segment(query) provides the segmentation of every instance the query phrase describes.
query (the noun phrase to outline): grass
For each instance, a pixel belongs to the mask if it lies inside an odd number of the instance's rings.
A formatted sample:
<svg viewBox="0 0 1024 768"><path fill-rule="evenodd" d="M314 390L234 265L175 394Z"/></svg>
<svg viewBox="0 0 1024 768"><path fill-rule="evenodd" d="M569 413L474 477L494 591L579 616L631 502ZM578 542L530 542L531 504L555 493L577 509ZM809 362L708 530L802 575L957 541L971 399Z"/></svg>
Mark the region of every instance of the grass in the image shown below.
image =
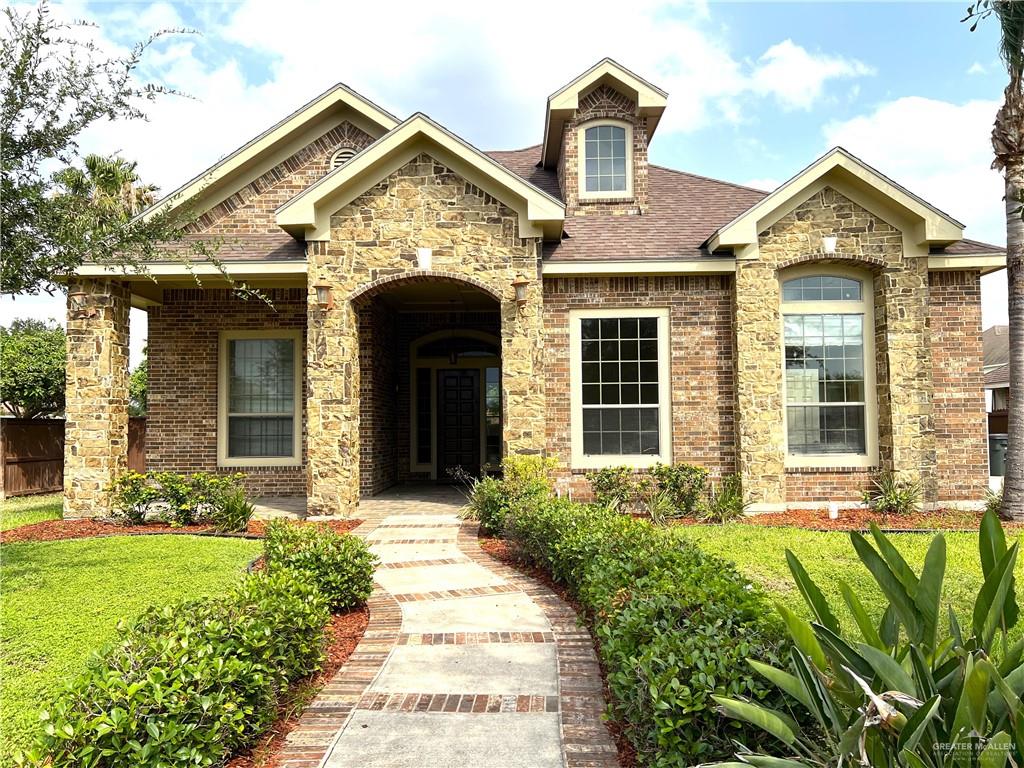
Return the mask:
<svg viewBox="0 0 1024 768"><path fill-rule="evenodd" d="M60 518L62 514L62 494L35 495L11 498L0 501L0 530L8 530L33 523Z"/></svg>
<svg viewBox="0 0 1024 768"><path fill-rule="evenodd" d="M879 620L887 604L881 592L853 549L848 532L816 532L793 528L775 528L738 524L719 526L696 526L684 528L681 534L696 541L704 549L734 562L743 573L763 586L781 602L808 618L810 614L794 585L785 558L786 548L794 552L826 597L844 628L856 634L855 624L843 601L837 579L842 579L851 586L873 618ZM969 627L975 598L983 583L978 550L978 535L974 533L946 533L947 565L943 588L944 606L952 606L961 624ZM890 535L890 539L915 571L919 573L933 534L902 533ZM1024 561L1018 559L1016 570L1019 585L1024 575ZM1020 624L1014 632L1015 637L1024 633Z"/></svg>
<svg viewBox="0 0 1024 768"><path fill-rule="evenodd" d="M4 544L0 550L3 566L3 600L0 606L0 767L13 765L13 752L30 744L40 707L59 693L64 680L82 670L91 653L113 638L118 620L138 615L145 607L218 592L240 577L247 563L257 556L261 546L259 541L176 535L162 536L147 536Z"/></svg>

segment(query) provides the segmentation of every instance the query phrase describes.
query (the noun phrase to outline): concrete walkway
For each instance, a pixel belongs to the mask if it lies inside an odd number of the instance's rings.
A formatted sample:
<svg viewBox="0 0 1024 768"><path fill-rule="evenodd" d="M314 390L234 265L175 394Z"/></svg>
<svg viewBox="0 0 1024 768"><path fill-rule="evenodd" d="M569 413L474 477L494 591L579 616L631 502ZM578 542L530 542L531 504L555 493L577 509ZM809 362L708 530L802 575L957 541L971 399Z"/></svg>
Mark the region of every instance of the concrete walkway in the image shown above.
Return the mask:
<svg viewBox="0 0 1024 768"><path fill-rule="evenodd" d="M312 704L286 743L284 767L293 768L480 768L612 768L617 765L614 746L600 718L603 705L598 669L588 633L577 626L575 613L548 589L483 554L476 540L476 524L459 519L459 498L448 488L397 492L362 503L358 515L366 521L357 529L382 561L376 573L370 625L351 659Z"/></svg>

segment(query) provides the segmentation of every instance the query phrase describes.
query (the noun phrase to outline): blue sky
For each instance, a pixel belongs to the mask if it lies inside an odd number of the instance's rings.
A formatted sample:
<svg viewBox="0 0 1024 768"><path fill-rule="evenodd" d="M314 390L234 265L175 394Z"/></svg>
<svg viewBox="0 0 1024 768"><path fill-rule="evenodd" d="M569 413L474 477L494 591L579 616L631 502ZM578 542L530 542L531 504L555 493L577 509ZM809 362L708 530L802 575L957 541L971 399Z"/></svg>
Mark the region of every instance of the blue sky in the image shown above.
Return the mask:
<svg viewBox="0 0 1024 768"><path fill-rule="evenodd" d="M185 26L201 34L165 37L146 57L145 76L191 93L193 99L167 98L151 107L149 123L101 125L90 131L82 145L87 151L118 152L138 161L143 177L169 191L339 80L401 117L422 110L481 149L515 148L540 142L546 96L607 54L669 92L668 110L651 147L651 162L768 189L784 180L839 143L967 225L967 236L1002 244L1001 180L989 167L988 134L1005 79L996 55L997 29L991 20L972 33L960 22L966 3L743 3L634 1L570 3L524 0L513 5L454 0L442 4L383 2L369 4L250 0L228 3L86 3L78 0L55 5L57 14L96 21L101 45L123 47L159 28ZM0 301L4 321L15 315L62 316L59 299L5 300ZM998 275L985 280L985 323L1005 322L1005 280ZM145 333L143 316L133 316L133 347L136 357Z"/></svg>

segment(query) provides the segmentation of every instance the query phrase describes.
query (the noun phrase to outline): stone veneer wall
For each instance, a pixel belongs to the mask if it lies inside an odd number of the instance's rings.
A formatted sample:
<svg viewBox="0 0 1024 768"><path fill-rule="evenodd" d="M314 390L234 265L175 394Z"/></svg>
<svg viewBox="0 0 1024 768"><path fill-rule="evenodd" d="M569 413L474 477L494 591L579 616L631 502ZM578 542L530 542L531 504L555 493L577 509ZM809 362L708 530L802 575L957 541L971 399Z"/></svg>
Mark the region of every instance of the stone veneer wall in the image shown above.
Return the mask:
<svg viewBox="0 0 1024 768"><path fill-rule="evenodd" d="M360 454L360 493L364 496L372 496L395 484L398 479L396 436L398 414L401 409L396 392L397 381L396 340L397 329L395 313L379 301L371 300L358 310L359 326L360 395L359 400L362 443Z"/></svg>
<svg viewBox="0 0 1024 768"><path fill-rule="evenodd" d="M562 483L584 498L591 492L582 471L567 472L571 459L570 430L569 311L580 309L619 307L668 307L670 331L672 432L673 461L706 466L715 477L735 472L735 427L734 328L732 316L733 281L729 276L670 277L549 278L544 280L544 314L547 408L547 453L558 459L562 468Z"/></svg>
<svg viewBox="0 0 1024 768"><path fill-rule="evenodd" d="M275 217L276 209L330 171L330 158L339 148L349 148L360 151L371 144L375 139L350 123L343 122L289 157L202 215L190 229L194 231L223 236L246 234L282 234Z"/></svg>
<svg viewBox="0 0 1024 768"><path fill-rule="evenodd" d="M624 215L645 213L648 208L648 141L646 121L637 117L635 101L603 83L579 98L579 106L573 119L567 120L563 128L563 142L557 171L568 216L611 214ZM578 130L582 124L609 117L632 125L633 195L619 198L605 198L594 200L581 200L579 193L579 169L580 151L578 139Z"/></svg>
<svg viewBox="0 0 1024 768"><path fill-rule="evenodd" d="M879 463L903 478L921 482L926 503L936 500L935 443L932 416L931 360L928 321L928 279L926 258L904 257L901 231L827 186L817 192L759 236L757 258L738 261L736 282L738 461L747 500L761 510L781 508L788 501L803 502L816 479L813 471L787 472L785 466L779 271L788 266L817 261L830 261L873 272L875 289L876 371L879 425ZM864 474L840 468L838 473L826 468L820 475L825 487L854 494ZM827 257L821 251L821 237L834 234L839 238L836 253Z"/></svg>
<svg viewBox="0 0 1024 768"><path fill-rule="evenodd" d="M312 511L345 512L353 509L358 499L360 438L358 332L355 305L388 288L389 281L404 279L434 279L470 282L500 300L504 398L503 404L505 453L544 450L544 387L542 375L543 348L538 241L519 237L516 213L426 154L422 154L331 216L331 241L308 244L309 283L330 285L336 303L328 310L317 306L315 290L309 289L308 375L309 485L308 505ZM433 271L427 275L416 269L417 247L433 248ZM525 306L516 306L512 283L521 273L530 279Z"/></svg>
<svg viewBox="0 0 1024 768"><path fill-rule="evenodd" d="M980 274L976 270L930 273L930 311L932 374L934 389L934 415L939 501L980 501L988 489L988 464L987 419L984 389Z"/></svg>
<svg viewBox="0 0 1024 768"><path fill-rule="evenodd" d="M128 412L128 368L130 291L125 284L107 280L77 279L68 283L67 351L64 480L64 516L70 518L105 516L110 512L109 488L113 480L127 468Z"/></svg>
<svg viewBox="0 0 1024 768"><path fill-rule="evenodd" d="M217 463L218 363L220 331L240 330L291 329L306 330L306 298L304 289L274 289L265 291L273 307L258 299L241 300L229 290L170 289L164 291L163 305L149 309L148 352L148 411L146 445L147 469L158 471L234 473L243 471L248 476L247 485L255 495L284 496L304 494L306 484L304 467L240 467L220 468ZM305 345L301 345L299 364L303 366Z"/></svg>

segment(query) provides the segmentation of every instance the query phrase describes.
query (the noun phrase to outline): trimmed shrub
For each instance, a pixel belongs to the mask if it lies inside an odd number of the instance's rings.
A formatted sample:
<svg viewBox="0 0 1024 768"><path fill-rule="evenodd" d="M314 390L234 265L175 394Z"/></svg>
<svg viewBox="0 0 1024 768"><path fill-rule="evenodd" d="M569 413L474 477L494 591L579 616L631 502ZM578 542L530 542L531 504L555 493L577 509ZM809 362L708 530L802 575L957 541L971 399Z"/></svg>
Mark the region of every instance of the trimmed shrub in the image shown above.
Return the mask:
<svg viewBox="0 0 1024 768"><path fill-rule="evenodd" d="M264 551L267 570L272 573L282 570L299 572L303 580L316 585L326 598L330 609L336 612L349 610L365 604L372 591L373 573L378 561L364 541L350 534L339 534L325 526L296 524L277 519L267 525L264 542Z"/></svg>
<svg viewBox="0 0 1024 768"><path fill-rule="evenodd" d="M470 517L479 521L481 530L488 535L494 535L500 533L503 528L507 509L506 497L503 482L498 478L491 476L484 476L470 482L468 494L468 512Z"/></svg>
<svg viewBox="0 0 1024 768"><path fill-rule="evenodd" d="M159 492L149 484L147 475L129 471L117 477L111 488L112 500L112 516L126 525L139 525L145 522L146 513L150 505L160 498Z"/></svg>
<svg viewBox="0 0 1024 768"><path fill-rule="evenodd" d="M119 638L95 657L53 706L41 714L43 733L25 763L50 765L59 768L78 766L110 768L220 765L231 754L248 745L273 721L280 698L289 684L318 670L323 658L324 627L329 619L326 600L315 586L303 583L301 574L285 572L252 574L227 595L151 609L136 621L119 625Z"/></svg>
<svg viewBox="0 0 1024 768"><path fill-rule="evenodd" d="M764 594L740 575L731 564L701 551L675 529L659 527L598 505L581 505L562 499L549 498L510 510L505 533L525 559L546 569L577 598L593 625L608 678L612 717L621 723L643 766L684 766L732 753L734 739L755 748L767 738L752 725L724 723L711 696L727 691L777 706L783 698L742 662L748 656L772 660L779 658L784 635L780 623L774 618Z"/></svg>
<svg viewBox="0 0 1024 768"><path fill-rule="evenodd" d="M705 491L708 475L708 470L700 466L685 464L664 465L659 463L652 468L651 473L662 490L669 495L676 509L683 515L693 515L697 509Z"/></svg>
<svg viewBox="0 0 1024 768"><path fill-rule="evenodd" d="M628 509L635 500L637 493L637 477L633 469L627 466L614 466L586 473L587 478L591 485L596 502L601 505L624 510Z"/></svg>

